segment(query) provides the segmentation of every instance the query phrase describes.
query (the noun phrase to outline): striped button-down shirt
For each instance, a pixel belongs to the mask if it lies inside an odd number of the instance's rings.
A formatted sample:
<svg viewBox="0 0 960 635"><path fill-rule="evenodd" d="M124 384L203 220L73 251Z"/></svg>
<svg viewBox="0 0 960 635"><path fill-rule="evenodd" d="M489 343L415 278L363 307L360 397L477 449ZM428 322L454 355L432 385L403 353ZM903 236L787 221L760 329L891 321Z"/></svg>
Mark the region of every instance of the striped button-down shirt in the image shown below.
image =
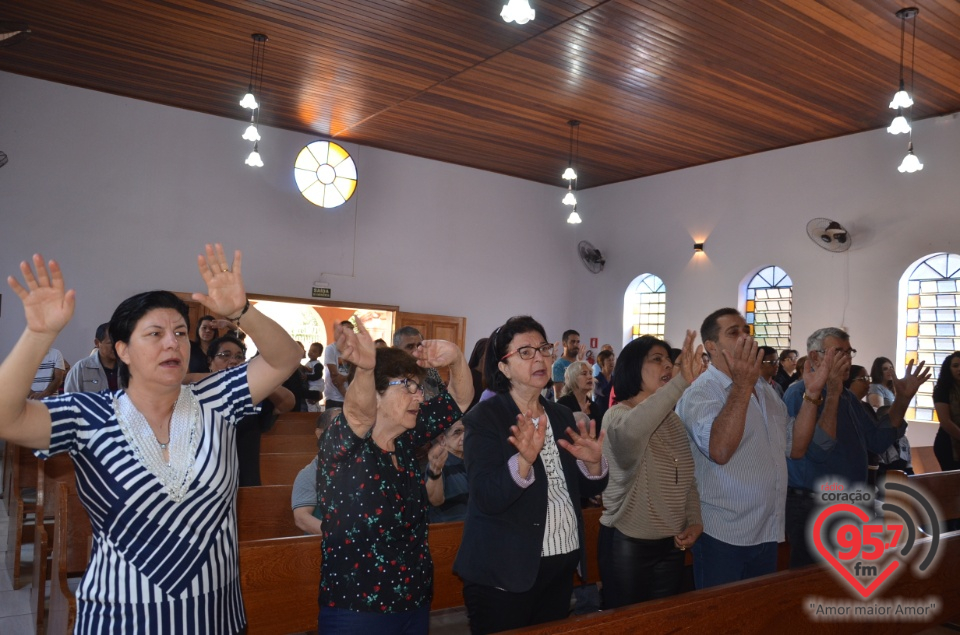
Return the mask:
<svg viewBox="0 0 960 635"><path fill-rule="evenodd" d="M748 407L743 437L738 447L728 462L722 465L715 462L709 456L710 435L714 421L724 406L732 386L731 378L711 365L685 392L676 409L686 428L690 439L700 497L704 531L712 537L730 544L744 546L783 541L785 505L788 480L786 458L791 448L794 420L789 417L785 404L765 381L758 379Z"/></svg>

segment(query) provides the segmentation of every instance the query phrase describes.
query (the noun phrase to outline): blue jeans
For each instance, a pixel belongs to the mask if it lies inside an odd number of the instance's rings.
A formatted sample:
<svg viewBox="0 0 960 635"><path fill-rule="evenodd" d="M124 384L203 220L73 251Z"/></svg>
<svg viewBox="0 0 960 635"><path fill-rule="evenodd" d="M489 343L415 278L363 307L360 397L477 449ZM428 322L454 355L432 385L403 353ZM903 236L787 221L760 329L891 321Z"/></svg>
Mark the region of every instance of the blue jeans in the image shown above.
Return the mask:
<svg viewBox="0 0 960 635"><path fill-rule="evenodd" d="M769 542L747 546L740 546L726 543L703 533L692 548L694 580L697 589L701 589L773 573L777 571L777 542Z"/></svg>
<svg viewBox="0 0 960 635"><path fill-rule="evenodd" d="M429 604L414 610L398 613L380 613L356 611L327 607L321 609L318 620L318 631L320 635L354 635L358 633L369 633L379 635L427 635L429 628Z"/></svg>

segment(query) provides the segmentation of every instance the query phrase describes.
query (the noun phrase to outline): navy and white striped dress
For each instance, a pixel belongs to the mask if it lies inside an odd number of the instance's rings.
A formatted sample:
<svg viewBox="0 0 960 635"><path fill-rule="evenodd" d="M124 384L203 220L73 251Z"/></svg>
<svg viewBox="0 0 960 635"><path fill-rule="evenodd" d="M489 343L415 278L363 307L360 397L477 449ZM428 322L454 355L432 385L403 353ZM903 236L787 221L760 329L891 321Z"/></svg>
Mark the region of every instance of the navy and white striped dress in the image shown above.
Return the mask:
<svg viewBox="0 0 960 635"><path fill-rule="evenodd" d="M94 536L91 560L77 591L78 606L75 633L156 633L227 634L239 632L246 624L239 584L236 510L237 470L235 423L243 416L256 412L249 393L245 364L207 378L191 387L201 408L203 422L188 490L180 502L172 501L155 475L138 460L118 424L113 405L114 393L71 393L44 401L53 419L50 449L35 452L41 458L68 451L74 463L80 500L90 516Z"/></svg>

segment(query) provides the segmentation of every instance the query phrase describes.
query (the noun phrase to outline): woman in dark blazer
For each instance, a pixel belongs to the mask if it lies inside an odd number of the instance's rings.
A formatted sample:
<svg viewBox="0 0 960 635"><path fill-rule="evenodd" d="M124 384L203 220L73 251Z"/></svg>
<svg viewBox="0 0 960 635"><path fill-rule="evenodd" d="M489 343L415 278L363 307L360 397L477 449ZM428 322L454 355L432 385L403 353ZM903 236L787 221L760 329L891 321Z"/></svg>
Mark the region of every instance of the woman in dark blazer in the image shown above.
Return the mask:
<svg viewBox="0 0 960 635"><path fill-rule="evenodd" d="M461 546L453 569L464 581L464 595L472 634L489 633L565 618L568 614L575 569L585 566L584 530L579 498L601 494L607 482L607 466L602 457L602 433L598 438L593 425L576 424L569 409L542 399L539 392L550 383L553 350L541 325L529 316L513 317L491 335L485 352L484 381L498 395L475 406L465 417L464 459L469 481L468 507Z"/></svg>

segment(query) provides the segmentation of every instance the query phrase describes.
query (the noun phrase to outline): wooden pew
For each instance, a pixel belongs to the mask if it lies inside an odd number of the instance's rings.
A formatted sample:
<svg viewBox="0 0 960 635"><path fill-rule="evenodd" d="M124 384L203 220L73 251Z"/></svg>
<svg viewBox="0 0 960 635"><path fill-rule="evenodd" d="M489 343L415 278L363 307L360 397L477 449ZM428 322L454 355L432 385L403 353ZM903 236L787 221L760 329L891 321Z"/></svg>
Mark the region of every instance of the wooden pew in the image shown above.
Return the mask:
<svg viewBox="0 0 960 635"><path fill-rule="evenodd" d="M238 535L240 542L303 535L303 531L298 528L294 521L291 506L292 485L268 485L255 487L242 487L238 489L237 501Z"/></svg>
<svg viewBox="0 0 960 635"><path fill-rule="evenodd" d="M316 631L318 611L317 599L319 590L322 536L301 536L241 542L239 546L240 583L248 624L247 635L279 635Z"/></svg>
<svg viewBox="0 0 960 635"><path fill-rule="evenodd" d="M261 435L260 450L262 454L283 453L296 453L313 452L315 455L317 451L317 439L315 433L311 432L307 434Z"/></svg>
<svg viewBox="0 0 960 635"><path fill-rule="evenodd" d="M807 608L812 598L846 601L854 600L849 587L840 583L832 572L821 566L810 566L801 569L781 572L746 581L693 592L675 597L577 617L509 632L542 635L567 634L596 635L609 634L626 635L636 633L716 633L735 632L743 635L776 633L859 634L870 635L919 632L930 628L932 624L917 622L862 621L816 622L808 617ZM923 600L930 596L939 596L938 607L940 611L934 618L934 623L942 623L960 617L960 531L941 536L940 549L944 550L933 576L923 579L915 578L912 571L905 571L875 597Z"/></svg>
<svg viewBox="0 0 960 635"><path fill-rule="evenodd" d="M316 422L321 413L288 412L279 415L269 430L264 433L264 436L294 434L298 435L313 434L316 427Z"/></svg>
<svg viewBox="0 0 960 635"><path fill-rule="evenodd" d="M74 479L51 480L47 503L53 506L55 511L52 549L50 599L46 631L48 635L59 635L71 633L76 617L76 600L68 585L68 578L83 574L89 561L92 538L92 528L87 514L81 505Z"/></svg>
<svg viewBox="0 0 960 635"><path fill-rule="evenodd" d="M931 501L938 509L940 513L940 530L945 532L944 521L951 519L960 519L960 470L944 472L935 472L908 476L904 472L897 470L887 472L886 478L891 481L916 486L932 499ZM918 521L923 522L922 513Z"/></svg>
<svg viewBox="0 0 960 635"><path fill-rule="evenodd" d="M28 488L33 489L37 488L38 470L38 460L30 449L8 443L11 468L9 478L9 491L5 497L9 522L6 551L5 566L11 570L12 582L14 591L22 587L23 581L21 570L22 544L35 541L34 526L26 524L26 515L35 513L36 500L35 493L25 497L23 490Z"/></svg>
<svg viewBox="0 0 960 635"><path fill-rule="evenodd" d="M53 500L52 488L61 480L75 481L74 466L69 454L59 454L47 460L37 459L37 495L35 509L35 519L43 519L43 522L35 521L33 563L31 574L31 590L30 595L31 611L35 614L37 633L41 633L44 620L44 607L46 599L45 585L50 573L48 562L51 552L55 518L55 511L52 505L47 505L46 500Z"/></svg>
<svg viewBox="0 0 960 635"><path fill-rule="evenodd" d="M316 455L316 451L302 453L261 453L260 459L261 485L292 485L299 471L312 461Z"/></svg>

